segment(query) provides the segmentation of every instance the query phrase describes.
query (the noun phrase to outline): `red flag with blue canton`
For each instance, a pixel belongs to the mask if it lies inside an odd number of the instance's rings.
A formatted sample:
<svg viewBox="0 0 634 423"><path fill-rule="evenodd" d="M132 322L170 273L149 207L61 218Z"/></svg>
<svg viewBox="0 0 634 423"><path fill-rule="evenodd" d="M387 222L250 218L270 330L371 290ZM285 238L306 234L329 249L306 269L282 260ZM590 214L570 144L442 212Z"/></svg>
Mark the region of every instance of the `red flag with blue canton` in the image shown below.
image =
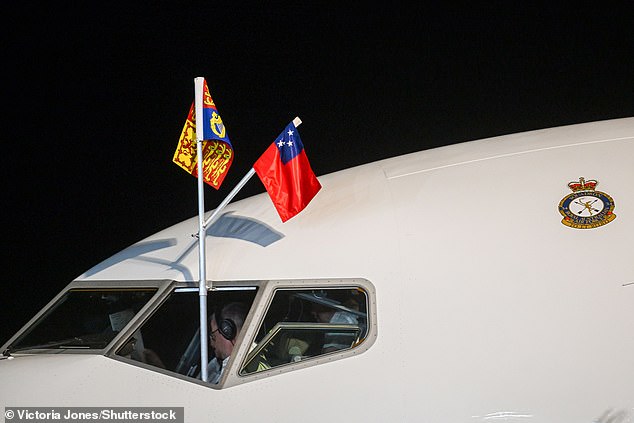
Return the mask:
<svg viewBox="0 0 634 423"><path fill-rule="evenodd" d="M205 80L203 84L203 115L200 123L203 129L203 144L202 148L203 156L203 178L205 182L218 190L232 163L234 156L232 146L221 118L211 97ZM180 137L178 145L173 158L173 162L194 176L198 176L197 163L197 152L196 129L197 120L195 114L195 101L190 108L188 116Z"/></svg>
<svg viewBox="0 0 634 423"><path fill-rule="evenodd" d="M263 183L282 221L285 222L303 210L322 187L311 168L296 126L291 122L256 162L253 168Z"/></svg>

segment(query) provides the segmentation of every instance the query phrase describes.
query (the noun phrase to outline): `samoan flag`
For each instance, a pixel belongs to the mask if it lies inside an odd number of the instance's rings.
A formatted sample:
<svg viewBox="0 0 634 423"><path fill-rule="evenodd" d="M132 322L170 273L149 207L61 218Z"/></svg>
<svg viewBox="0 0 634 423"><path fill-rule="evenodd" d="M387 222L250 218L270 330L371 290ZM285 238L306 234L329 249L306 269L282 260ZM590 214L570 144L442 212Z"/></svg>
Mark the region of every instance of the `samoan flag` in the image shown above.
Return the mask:
<svg viewBox="0 0 634 423"><path fill-rule="evenodd" d="M291 122L256 162L253 168L263 183L275 207L283 222L293 217L304 209L322 187L311 168L300 136L295 124Z"/></svg>
<svg viewBox="0 0 634 423"><path fill-rule="evenodd" d="M206 183L217 189L220 187L232 163L234 155L232 146L224 125L216 107L210 95L205 79L203 85L203 115L200 121L203 131L203 172L203 178ZM197 120L195 114L195 101L190 108L188 116L180 137L178 145L173 158L173 162L194 176L198 176L196 131Z"/></svg>

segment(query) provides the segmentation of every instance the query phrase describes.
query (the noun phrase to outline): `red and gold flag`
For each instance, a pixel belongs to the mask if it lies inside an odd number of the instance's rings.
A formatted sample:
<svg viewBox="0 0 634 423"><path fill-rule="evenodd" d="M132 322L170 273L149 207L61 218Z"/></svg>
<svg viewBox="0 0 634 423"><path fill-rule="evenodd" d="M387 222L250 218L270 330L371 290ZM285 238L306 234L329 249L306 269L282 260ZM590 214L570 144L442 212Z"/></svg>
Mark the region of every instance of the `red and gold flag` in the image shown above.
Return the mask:
<svg viewBox="0 0 634 423"><path fill-rule="evenodd" d="M220 187L233 161L233 149L221 118L209 92L206 81L203 82L203 117L202 121L203 137L203 178L206 183L217 189ZM194 103L192 103L173 158L173 162L194 176L198 176L196 129L196 120Z"/></svg>

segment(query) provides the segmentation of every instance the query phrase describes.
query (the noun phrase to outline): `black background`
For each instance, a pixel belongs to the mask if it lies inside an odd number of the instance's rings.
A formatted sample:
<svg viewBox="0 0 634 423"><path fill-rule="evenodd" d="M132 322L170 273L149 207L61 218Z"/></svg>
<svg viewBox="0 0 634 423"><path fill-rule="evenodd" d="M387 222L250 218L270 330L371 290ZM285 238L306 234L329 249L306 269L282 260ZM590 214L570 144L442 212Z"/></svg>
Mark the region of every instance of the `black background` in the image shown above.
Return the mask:
<svg viewBox="0 0 634 423"><path fill-rule="evenodd" d="M240 5L218 2L136 2L118 7L89 2L90 6L22 2L2 11L3 39L2 127L3 163L3 232L0 342L4 342L73 278L126 246L197 213L196 180L171 162L193 94L193 78L204 76L233 143L236 159L220 191L206 188L206 207L211 209L219 203L290 120L298 115L303 121L300 132L315 174L321 175L366 162L428 148L497 135L589 121L634 116L633 13L626 5L554 6L549 3L503 7L499 4L449 3L403 7L387 4L352 7L329 2L270 3L264 6ZM237 198L265 191L254 177Z"/></svg>

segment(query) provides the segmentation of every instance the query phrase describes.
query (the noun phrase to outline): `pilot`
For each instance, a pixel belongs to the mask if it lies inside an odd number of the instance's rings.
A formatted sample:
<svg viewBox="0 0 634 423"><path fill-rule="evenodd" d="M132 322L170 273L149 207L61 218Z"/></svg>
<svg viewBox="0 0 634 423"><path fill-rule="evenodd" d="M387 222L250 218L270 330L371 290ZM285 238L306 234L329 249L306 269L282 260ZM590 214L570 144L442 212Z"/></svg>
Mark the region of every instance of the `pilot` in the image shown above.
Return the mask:
<svg viewBox="0 0 634 423"><path fill-rule="evenodd" d="M214 358L211 359L208 365L208 379L210 383L218 383L233 351L236 340L243 326L246 315L248 311L248 307L244 303L234 302L226 305L220 309L220 311L213 314L210 319L210 347L214 353Z"/></svg>
<svg viewBox="0 0 634 423"><path fill-rule="evenodd" d="M208 382L216 384L218 383L233 351L236 340L243 326L248 310L248 306L240 302L233 302L227 304L217 312L211 315L210 320L209 347L213 351L213 355L208 364ZM143 361L149 364L162 368L167 368L156 352L146 348L143 352ZM200 371L196 377L201 378Z"/></svg>

